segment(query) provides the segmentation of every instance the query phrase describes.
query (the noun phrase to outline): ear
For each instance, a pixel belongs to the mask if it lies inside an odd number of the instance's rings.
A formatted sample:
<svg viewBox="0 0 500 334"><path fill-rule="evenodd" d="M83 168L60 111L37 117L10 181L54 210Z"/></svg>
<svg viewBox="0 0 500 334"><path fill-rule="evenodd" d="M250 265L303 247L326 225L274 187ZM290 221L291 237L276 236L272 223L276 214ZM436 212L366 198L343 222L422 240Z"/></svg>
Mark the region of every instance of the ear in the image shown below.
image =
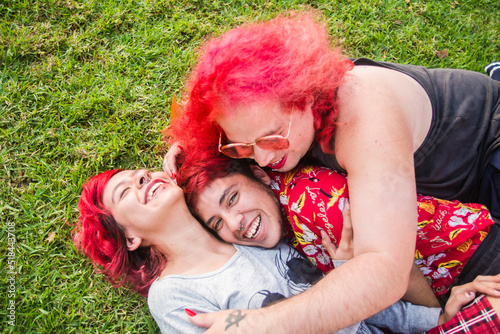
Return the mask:
<svg viewBox="0 0 500 334"><path fill-rule="evenodd" d="M269 176L263 169L256 165L251 164L250 167L255 177L264 184L269 186L271 183L271 179Z"/></svg>
<svg viewBox="0 0 500 334"><path fill-rule="evenodd" d="M129 251L133 251L137 249L141 244L142 242L142 238L135 236L126 235L127 244L127 248Z"/></svg>

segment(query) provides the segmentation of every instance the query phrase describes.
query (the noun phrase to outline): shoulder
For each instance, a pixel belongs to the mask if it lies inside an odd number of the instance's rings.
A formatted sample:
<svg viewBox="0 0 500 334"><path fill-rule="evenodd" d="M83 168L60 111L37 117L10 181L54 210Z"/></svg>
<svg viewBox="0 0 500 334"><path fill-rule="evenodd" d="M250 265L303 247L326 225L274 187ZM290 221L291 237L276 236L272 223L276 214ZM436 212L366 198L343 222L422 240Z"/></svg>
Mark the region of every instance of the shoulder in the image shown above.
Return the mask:
<svg viewBox="0 0 500 334"><path fill-rule="evenodd" d="M399 103L405 105L407 101L415 99L424 99L428 98L424 88L414 79L408 75L393 69L373 66L356 66L349 74L345 83L339 88L339 102L340 106L348 106L365 105L374 107L373 103L374 101L378 103L382 102L394 104Z"/></svg>
<svg viewBox="0 0 500 334"><path fill-rule="evenodd" d="M174 276L168 276L161 279L154 281L149 290L147 299L148 305L151 309L163 309L167 304L173 307L175 306L169 300L176 300L181 302L184 300L188 300L192 295L192 291L188 287L188 283L184 284L184 281L181 277L177 278Z"/></svg>
<svg viewBox="0 0 500 334"><path fill-rule="evenodd" d="M353 160L357 152L366 158L371 155L381 153L380 148L387 151L388 155L413 152L419 147L429 130L432 117L432 107L430 99L425 90L415 79L401 72L391 69L372 66L356 66L339 90L338 99L339 112L337 121L339 122L335 136L335 145L337 159L341 167L352 173L352 164L348 168L347 163ZM400 147L404 152L399 151ZM359 164L359 160L354 163Z"/></svg>

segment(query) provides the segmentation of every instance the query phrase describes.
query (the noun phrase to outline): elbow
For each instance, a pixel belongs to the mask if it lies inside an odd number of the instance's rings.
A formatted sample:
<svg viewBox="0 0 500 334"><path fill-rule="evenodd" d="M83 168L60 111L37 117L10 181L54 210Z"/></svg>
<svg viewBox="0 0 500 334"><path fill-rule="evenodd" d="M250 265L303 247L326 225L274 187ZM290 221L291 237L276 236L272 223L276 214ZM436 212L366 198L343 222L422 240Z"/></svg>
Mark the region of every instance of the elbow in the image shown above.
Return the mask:
<svg viewBox="0 0 500 334"><path fill-rule="evenodd" d="M397 298L400 299L404 296L408 289L410 278L410 276L411 266L402 266L401 270L399 270L395 277L397 277L398 283L394 285L398 286L397 287L396 292L397 290Z"/></svg>
<svg viewBox="0 0 500 334"><path fill-rule="evenodd" d="M393 257L390 257L386 263L386 268L388 268L386 275L387 282L389 282L389 286L391 286L392 295L390 296L395 300L400 300L406 292L408 288L410 277L411 267L414 262L408 261L397 260Z"/></svg>

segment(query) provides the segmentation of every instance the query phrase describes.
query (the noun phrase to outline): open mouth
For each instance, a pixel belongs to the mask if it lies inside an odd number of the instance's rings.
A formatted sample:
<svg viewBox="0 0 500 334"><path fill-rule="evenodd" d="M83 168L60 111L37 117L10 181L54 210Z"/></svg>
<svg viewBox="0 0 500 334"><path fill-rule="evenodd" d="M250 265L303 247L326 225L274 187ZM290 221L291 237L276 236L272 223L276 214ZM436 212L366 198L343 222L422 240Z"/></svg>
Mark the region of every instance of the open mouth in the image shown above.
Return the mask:
<svg viewBox="0 0 500 334"><path fill-rule="evenodd" d="M258 216L251 225L248 230L244 235L245 238L254 239L260 232L262 227L261 222L261 217L259 214Z"/></svg>
<svg viewBox="0 0 500 334"><path fill-rule="evenodd" d="M281 168L285 165L286 161L286 156L288 155L284 155L281 159L268 165L268 167L273 168L271 169L277 170Z"/></svg>
<svg viewBox="0 0 500 334"><path fill-rule="evenodd" d="M154 180L156 181L152 182L149 188L146 193L146 197L145 202L146 204L156 196L159 191L162 191L160 190L164 188L161 186L167 183L161 180Z"/></svg>

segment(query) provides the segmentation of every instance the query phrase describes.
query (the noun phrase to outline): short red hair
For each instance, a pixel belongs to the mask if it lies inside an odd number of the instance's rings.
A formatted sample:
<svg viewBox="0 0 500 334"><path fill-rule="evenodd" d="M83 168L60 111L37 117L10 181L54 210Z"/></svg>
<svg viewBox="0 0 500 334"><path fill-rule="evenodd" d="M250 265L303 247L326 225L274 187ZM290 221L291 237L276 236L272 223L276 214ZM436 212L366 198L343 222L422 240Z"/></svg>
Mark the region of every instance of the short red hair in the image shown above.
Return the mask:
<svg viewBox="0 0 500 334"><path fill-rule="evenodd" d="M202 50L198 63L191 73L185 95L184 114L170 126L170 134L173 140L185 147L190 146L201 147L211 150L216 149L220 129L214 121L218 114L230 112L237 105L256 101L271 100L278 101L285 110L289 110L293 107L303 110L311 96L314 100L312 108L315 118L316 138L325 152L333 152L330 146L330 140L334 133L337 110L336 93L346 74L354 65L344 56L339 48L332 48L325 25L318 22L316 13L311 11L303 13L290 13L266 22L249 24L230 30L220 37L210 40Z"/></svg>
<svg viewBox="0 0 500 334"><path fill-rule="evenodd" d="M84 184L78 207L80 214L79 220L72 233L74 243L77 249L81 251L90 258L94 265L101 267L101 271L116 288L125 284L142 295L146 297L152 282L158 277L165 266L166 261L162 254L152 247L140 247L132 252L127 249L127 242L124 231L105 207L102 202L102 194L108 182L119 170L112 170L96 175Z"/></svg>
<svg viewBox="0 0 500 334"><path fill-rule="evenodd" d="M245 175L250 179L260 183L254 175L247 161L231 159L225 156L212 151L204 150L196 152L192 150L186 154L182 154L178 157L179 167L177 175L177 180L178 184L184 191L186 202L195 216L197 213L194 211L199 194L215 180L221 178L235 174Z"/></svg>

